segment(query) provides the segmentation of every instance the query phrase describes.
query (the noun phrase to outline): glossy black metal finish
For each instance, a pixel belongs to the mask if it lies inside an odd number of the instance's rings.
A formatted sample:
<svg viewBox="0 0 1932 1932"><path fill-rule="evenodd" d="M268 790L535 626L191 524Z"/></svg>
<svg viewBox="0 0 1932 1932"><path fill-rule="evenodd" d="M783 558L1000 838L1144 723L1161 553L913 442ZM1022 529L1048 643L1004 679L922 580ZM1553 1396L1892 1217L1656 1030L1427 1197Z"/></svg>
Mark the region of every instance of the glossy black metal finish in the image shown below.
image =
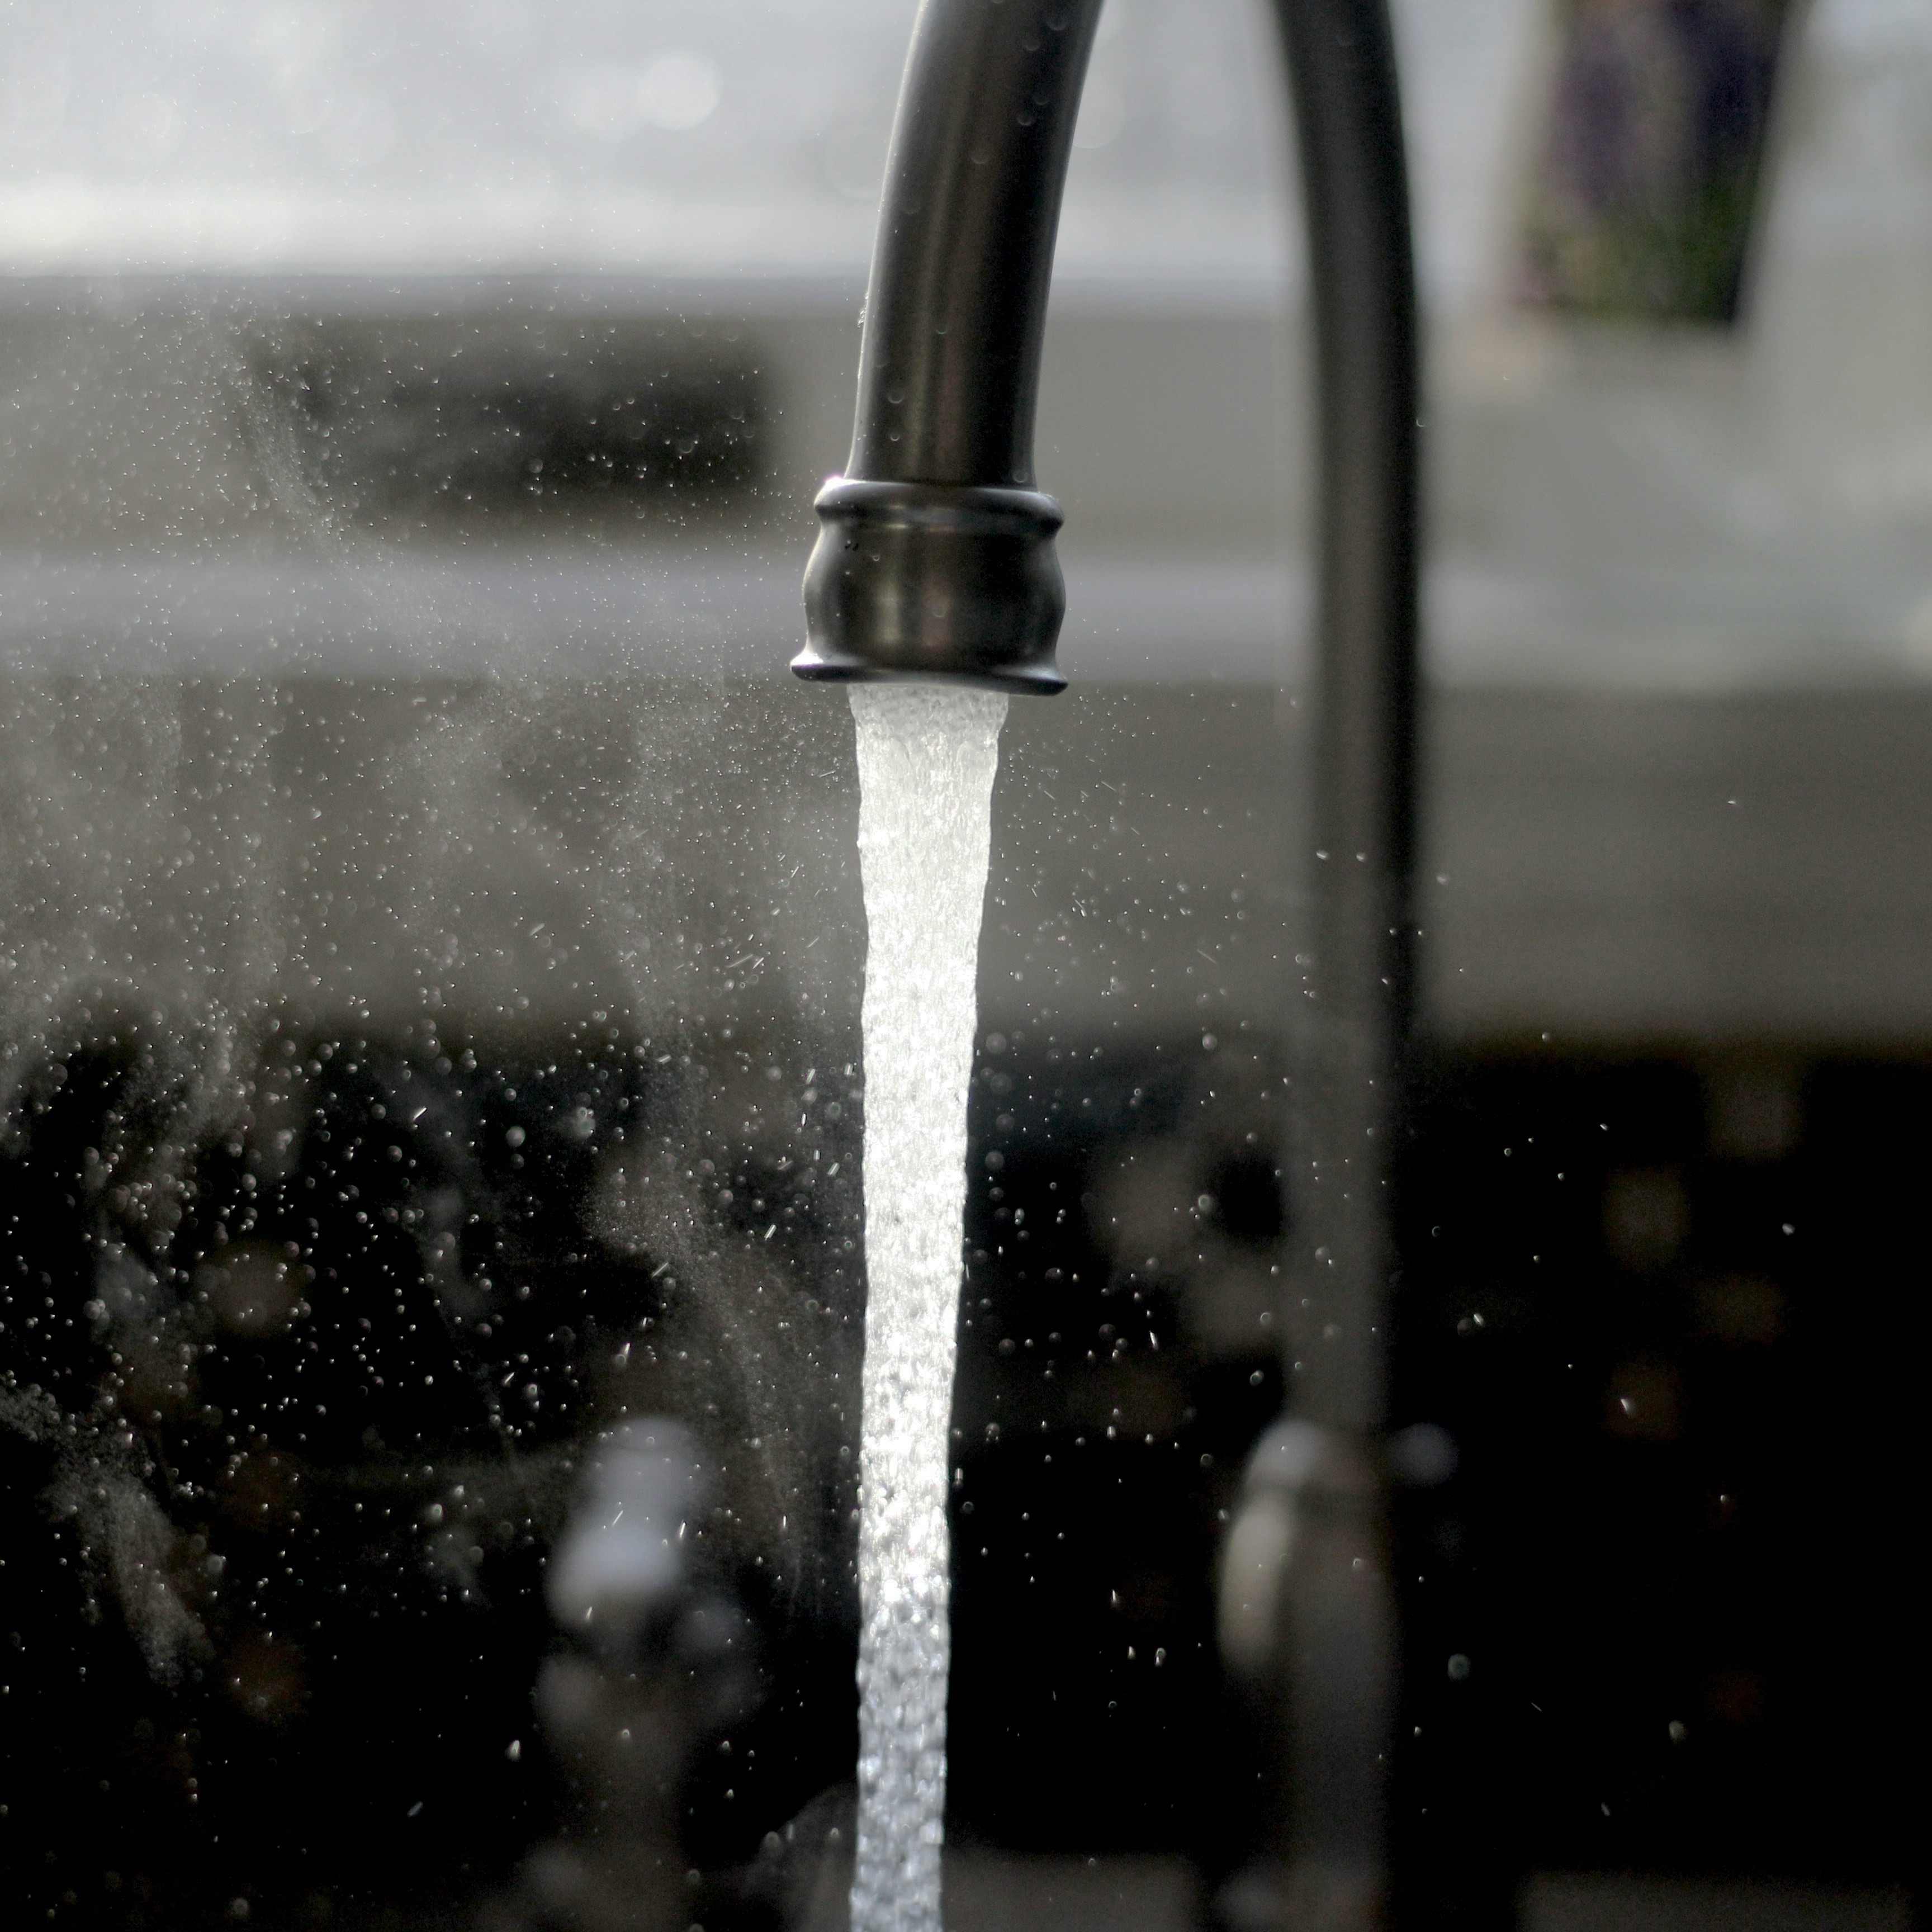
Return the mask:
<svg viewBox="0 0 1932 1932"><path fill-rule="evenodd" d="M823 528L806 578L809 644L793 668L807 678L952 676L1010 690L1052 693L1064 684L1052 661L1063 608L1052 544L1060 512L1032 489L1034 413L1054 247L1078 104L1101 0L927 0L918 17L892 140L866 309L854 445L844 478L834 478L818 500ZM854 496L855 487L879 484L923 485L915 520L906 499ZM1030 505L1028 529L1014 502L988 514L993 496ZM916 599L896 580L896 565L917 574ZM879 536L850 548L861 526Z"/></svg>
<svg viewBox="0 0 1932 1932"><path fill-rule="evenodd" d="M928 0L919 14L893 133L866 311L850 475L870 480L1031 488L1034 412L1054 241L1082 88L1101 0Z"/></svg>
<svg viewBox="0 0 1932 1932"><path fill-rule="evenodd" d="M833 479L816 500L824 530L806 578L808 645L792 664L802 677L844 680L920 677L963 681L1005 691L1052 694L1065 686L1052 655L1064 607L1064 589L1052 541L1063 518L1054 500L1034 491L1011 488Z"/></svg>

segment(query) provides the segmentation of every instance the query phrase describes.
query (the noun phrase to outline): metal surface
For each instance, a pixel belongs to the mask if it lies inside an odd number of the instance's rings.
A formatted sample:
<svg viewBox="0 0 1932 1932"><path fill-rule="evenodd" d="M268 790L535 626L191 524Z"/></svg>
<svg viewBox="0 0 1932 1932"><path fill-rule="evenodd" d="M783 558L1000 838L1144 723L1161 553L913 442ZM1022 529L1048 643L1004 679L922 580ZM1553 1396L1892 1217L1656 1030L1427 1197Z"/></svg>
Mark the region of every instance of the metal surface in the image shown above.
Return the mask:
<svg viewBox="0 0 1932 1932"><path fill-rule="evenodd" d="M792 665L799 675L818 679L929 676L1049 695L1065 687L1052 656L1066 603L1063 580L1052 544L1062 514L1052 498L1024 489L838 478L820 491L815 503L824 529L806 581L809 643Z"/></svg>
<svg viewBox="0 0 1932 1932"><path fill-rule="evenodd" d="M1324 1528L1286 1562L1291 1819L1282 1909L1296 1924L1369 1927L1385 1909L1385 1761L1394 1678L1378 1459L1393 1242L1393 1163L1412 1004L1419 429L1416 310L1400 100L1387 0L1276 0L1296 122L1310 258L1320 471L1312 829L1308 862L1312 932L1293 1024L1296 1156L1289 1185L1297 1256L1287 1326L1292 1408L1328 1444L1298 1504ZM868 306L856 426L848 471L819 496L823 530L806 575L808 646L793 668L810 678L948 677L1016 690L1052 691L1062 593L1051 546L1058 510L1033 491L1033 428L1042 334L1061 190L1100 0L927 0L919 16L892 142Z"/></svg>
<svg viewBox="0 0 1932 1932"><path fill-rule="evenodd" d="M1330 1426L1360 1433L1381 1426L1382 1302L1389 1269L1388 1159L1399 1110L1396 1089L1411 1021L1417 679L1419 410L1415 308L1406 176L1391 34L1382 0L1282 0L1278 9L1288 53L1307 213L1316 341L1319 475L1310 901L1315 926L1299 1056L1307 1066L1298 1109L1306 1167L1294 1205L1315 1319L1294 1378L1299 1409Z"/></svg>
<svg viewBox="0 0 1932 1932"><path fill-rule="evenodd" d="M1328 1527L1291 1564L1288 1754L1292 1805L1285 1909L1289 1924L1358 1929L1381 1922L1387 1905L1387 1767L1397 1671L1378 1466L1394 1242L1394 1171L1412 1006L1420 431L1416 309L1406 176L1393 35L1384 0L1277 0L1294 106L1310 248L1319 463L1312 805L1307 878L1312 934L1293 1034L1292 1232L1295 1246L1286 1363L1291 1409L1328 1431L1332 1448L1305 1504Z"/></svg>
<svg viewBox="0 0 1932 1932"><path fill-rule="evenodd" d="M895 125L867 303L854 442L845 478L832 480L817 502L824 529L806 575L808 644L793 668L807 678L944 676L1009 690L1052 692L1064 685L1052 661L1064 600L1052 543L1059 507L1033 490L1034 416L1054 245L1078 101L1101 0L931 0L919 14ZM921 485L917 497L871 486Z"/></svg>

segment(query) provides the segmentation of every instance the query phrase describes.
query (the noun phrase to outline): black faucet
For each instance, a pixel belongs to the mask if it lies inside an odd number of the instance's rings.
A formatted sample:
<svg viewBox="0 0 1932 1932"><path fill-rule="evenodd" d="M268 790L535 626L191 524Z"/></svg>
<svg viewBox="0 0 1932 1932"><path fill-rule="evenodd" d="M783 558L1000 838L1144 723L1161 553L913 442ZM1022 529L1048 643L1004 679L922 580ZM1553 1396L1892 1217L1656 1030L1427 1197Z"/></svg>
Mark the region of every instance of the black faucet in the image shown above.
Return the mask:
<svg viewBox="0 0 1932 1932"><path fill-rule="evenodd" d="M1358 1928L1376 1922L1386 1894L1385 1790L1394 1671L1383 1544L1380 1455L1390 1281L1395 1262L1391 1196L1412 1006L1420 420L1417 319L1400 98L1388 0L1274 0L1294 112L1310 257L1320 480L1306 969L1288 1028L1294 1070L1289 1203L1296 1258L1286 1369L1297 1424L1322 1433L1293 1491L1311 1531L1281 1586L1292 1807L1284 1909L1295 1922ZM817 499L823 530L806 575L808 644L792 668L808 679L952 680L1022 693L1063 689L1054 654L1065 597L1053 544L1062 512L1034 486L1034 417L1054 244L1079 98L1102 0L923 0L897 113L865 317L856 425L848 469Z"/></svg>

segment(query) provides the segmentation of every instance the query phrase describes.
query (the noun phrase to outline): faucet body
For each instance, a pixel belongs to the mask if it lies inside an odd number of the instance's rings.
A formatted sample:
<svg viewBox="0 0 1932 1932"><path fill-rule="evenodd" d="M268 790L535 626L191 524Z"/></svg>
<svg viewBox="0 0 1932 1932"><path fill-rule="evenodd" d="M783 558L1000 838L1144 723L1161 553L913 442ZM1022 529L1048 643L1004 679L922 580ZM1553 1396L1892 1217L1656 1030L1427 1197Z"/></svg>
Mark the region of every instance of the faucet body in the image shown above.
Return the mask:
<svg viewBox="0 0 1932 1932"><path fill-rule="evenodd" d="M1388 0L1274 0L1292 101L1308 244L1319 476L1308 888L1310 963L1286 1029L1292 1066L1289 1209L1294 1258L1285 1364L1292 1413L1327 1444L1296 1484L1294 1508L1316 1524L1274 1598L1285 1606L1290 1820L1283 1910L1289 1922L1364 1929L1380 1921L1387 1888L1385 1780L1395 1675L1381 1502L1384 1343L1395 1255L1391 1199L1411 1018L1419 542L1418 325L1400 98ZM806 678L954 680L1014 692L1055 692L1064 686L1053 656L1065 600L1052 542L1062 516L1033 475L1034 408L1054 237L1078 101L1101 0L923 0L891 145L866 320L851 460L817 500L823 529L806 576L808 644L793 668Z"/></svg>

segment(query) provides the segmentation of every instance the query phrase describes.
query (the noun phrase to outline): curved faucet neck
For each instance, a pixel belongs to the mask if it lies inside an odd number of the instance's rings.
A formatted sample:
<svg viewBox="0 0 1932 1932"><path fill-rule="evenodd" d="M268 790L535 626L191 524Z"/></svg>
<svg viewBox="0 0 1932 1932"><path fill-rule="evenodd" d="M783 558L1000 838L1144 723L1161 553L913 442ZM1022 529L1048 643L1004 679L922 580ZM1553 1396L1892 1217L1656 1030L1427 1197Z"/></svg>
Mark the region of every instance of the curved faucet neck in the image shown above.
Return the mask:
<svg viewBox="0 0 1932 1932"><path fill-rule="evenodd" d="M1022 488L1032 487L1034 412L1054 243L1078 103L1102 0L940 0L920 10L891 140L864 325L857 416L848 476L879 481Z"/></svg>

